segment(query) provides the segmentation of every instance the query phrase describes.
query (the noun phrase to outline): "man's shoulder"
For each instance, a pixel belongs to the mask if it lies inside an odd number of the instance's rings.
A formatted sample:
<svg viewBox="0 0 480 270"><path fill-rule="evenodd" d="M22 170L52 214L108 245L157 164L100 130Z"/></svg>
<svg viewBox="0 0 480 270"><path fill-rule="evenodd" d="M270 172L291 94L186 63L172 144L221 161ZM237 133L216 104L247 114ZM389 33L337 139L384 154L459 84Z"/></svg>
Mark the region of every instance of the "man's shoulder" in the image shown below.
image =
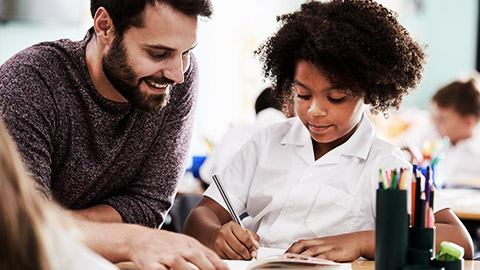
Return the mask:
<svg viewBox="0 0 480 270"><path fill-rule="evenodd" d="M11 67L20 66L28 66L36 68L45 68L46 71L51 70L59 69L67 63L65 59L71 59L73 54L78 50L80 45L79 42L74 42L67 39L62 39L62 40L42 42L29 47L21 51L8 60L5 64Z"/></svg>
<svg viewBox="0 0 480 270"><path fill-rule="evenodd" d="M73 42L69 40L60 40L56 41L39 43L21 51L7 61L4 65L0 66L0 101L4 107L15 103L17 107L24 106L26 111L31 105L39 108L52 109L56 100L62 100L59 95L63 96L68 95L66 89L73 89L73 85L86 84L84 79L86 73L82 67L81 48L80 42Z"/></svg>
<svg viewBox="0 0 480 270"><path fill-rule="evenodd" d="M69 70L77 70L82 64L82 46L80 42L75 42L65 39L56 41L38 43L21 51L6 61L0 68L0 72L1 76L0 80L1 90L6 91L10 89L17 92L22 85L28 87L29 89L33 86L45 85L71 78Z"/></svg>

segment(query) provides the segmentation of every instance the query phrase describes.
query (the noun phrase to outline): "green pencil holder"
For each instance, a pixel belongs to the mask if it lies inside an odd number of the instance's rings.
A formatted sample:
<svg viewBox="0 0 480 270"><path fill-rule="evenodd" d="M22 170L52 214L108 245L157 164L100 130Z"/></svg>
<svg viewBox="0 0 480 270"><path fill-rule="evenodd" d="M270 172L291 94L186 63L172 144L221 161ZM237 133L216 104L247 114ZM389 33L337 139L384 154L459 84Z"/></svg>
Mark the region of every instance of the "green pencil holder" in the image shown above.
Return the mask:
<svg viewBox="0 0 480 270"><path fill-rule="evenodd" d="M401 190L377 189L376 206L375 254L375 269L388 270L401 270L406 266L407 262L408 232L407 194L406 190Z"/></svg>
<svg viewBox="0 0 480 270"><path fill-rule="evenodd" d="M409 241L407 253L407 263L410 265L429 265L431 261L435 256L435 228L424 228L411 227L409 230Z"/></svg>
<svg viewBox="0 0 480 270"><path fill-rule="evenodd" d="M431 261L431 265L445 268L445 270L463 270L464 268L464 259L457 260L453 261L443 261L434 259L434 260Z"/></svg>

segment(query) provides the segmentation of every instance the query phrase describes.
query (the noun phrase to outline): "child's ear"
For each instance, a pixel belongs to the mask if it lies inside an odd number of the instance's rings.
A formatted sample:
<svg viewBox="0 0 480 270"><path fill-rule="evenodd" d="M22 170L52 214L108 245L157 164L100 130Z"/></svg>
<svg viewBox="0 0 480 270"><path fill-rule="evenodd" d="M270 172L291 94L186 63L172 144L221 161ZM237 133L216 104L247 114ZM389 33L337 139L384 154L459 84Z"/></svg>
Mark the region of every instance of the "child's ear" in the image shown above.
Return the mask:
<svg viewBox="0 0 480 270"><path fill-rule="evenodd" d="M478 124L479 120L479 118L473 114L469 114L463 117L469 128L472 129Z"/></svg>

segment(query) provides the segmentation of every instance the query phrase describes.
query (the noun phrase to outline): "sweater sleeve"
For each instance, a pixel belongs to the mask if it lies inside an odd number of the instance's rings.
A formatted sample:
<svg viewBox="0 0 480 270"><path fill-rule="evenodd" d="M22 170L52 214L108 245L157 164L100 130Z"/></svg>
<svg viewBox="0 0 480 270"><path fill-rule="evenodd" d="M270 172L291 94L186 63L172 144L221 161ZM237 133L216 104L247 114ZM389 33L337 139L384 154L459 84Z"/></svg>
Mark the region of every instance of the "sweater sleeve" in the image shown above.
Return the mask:
<svg viewBox="0 0 480 270"><path fill-rule="evenodd" d="M172 206L180 181L185 171L188 152L192 134L194 114L198 91L198 68L195 60L192 56L192 64L186 75L184 83L172 89L172 96L167 107L165 107L165 115L162 125L162 130L156 138L151 148L150 154L146 156L142 168L135 179L121 194L107 198L103 203L109 204L120 213L124 222L135 223L158 228L163 224L166 214Z"/></svg>
<svg viewBox="0 0 480 270"><path fill-rule="evenodd" d="M28 63L31 55L27 54L18 54L0 67L0 114L10 134L15 142L27 169L37 181L36 186L47 199L52 199L52 194L50 188L52 141L54 135L55 125L55 104L45 80L35 66L21 63Z"/></svg>

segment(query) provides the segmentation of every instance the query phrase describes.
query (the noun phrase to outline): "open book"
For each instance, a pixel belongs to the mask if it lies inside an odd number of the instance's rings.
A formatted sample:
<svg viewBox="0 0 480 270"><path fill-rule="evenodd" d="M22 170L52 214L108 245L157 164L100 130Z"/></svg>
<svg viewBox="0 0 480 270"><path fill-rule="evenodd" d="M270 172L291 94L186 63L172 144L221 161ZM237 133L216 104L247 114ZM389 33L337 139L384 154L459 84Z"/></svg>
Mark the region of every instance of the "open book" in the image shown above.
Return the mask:
<svg viewBox="0 0 480 270"><path fill-rule="evenodd" d="M271 269L301 269L305 270L310 269L337 270L344 270L353 269L349 263L344 264L300 255L292 254L285 254L285 249L272 248L266 247L261 247L258 251L258 259L249 261L241 260L224 260L231 270L248 270Z"/></svg>
<svg viewBox="0 0 480 270"><path fill-rule="evenodd" d="M249 270L274 269L324 269L324 270L328 269L333 270L352 269L350 264L342 264L327 260L310 257L296 254L291 254L287 253L285 254L268 256L251 262L246 269Z"/></svg>

